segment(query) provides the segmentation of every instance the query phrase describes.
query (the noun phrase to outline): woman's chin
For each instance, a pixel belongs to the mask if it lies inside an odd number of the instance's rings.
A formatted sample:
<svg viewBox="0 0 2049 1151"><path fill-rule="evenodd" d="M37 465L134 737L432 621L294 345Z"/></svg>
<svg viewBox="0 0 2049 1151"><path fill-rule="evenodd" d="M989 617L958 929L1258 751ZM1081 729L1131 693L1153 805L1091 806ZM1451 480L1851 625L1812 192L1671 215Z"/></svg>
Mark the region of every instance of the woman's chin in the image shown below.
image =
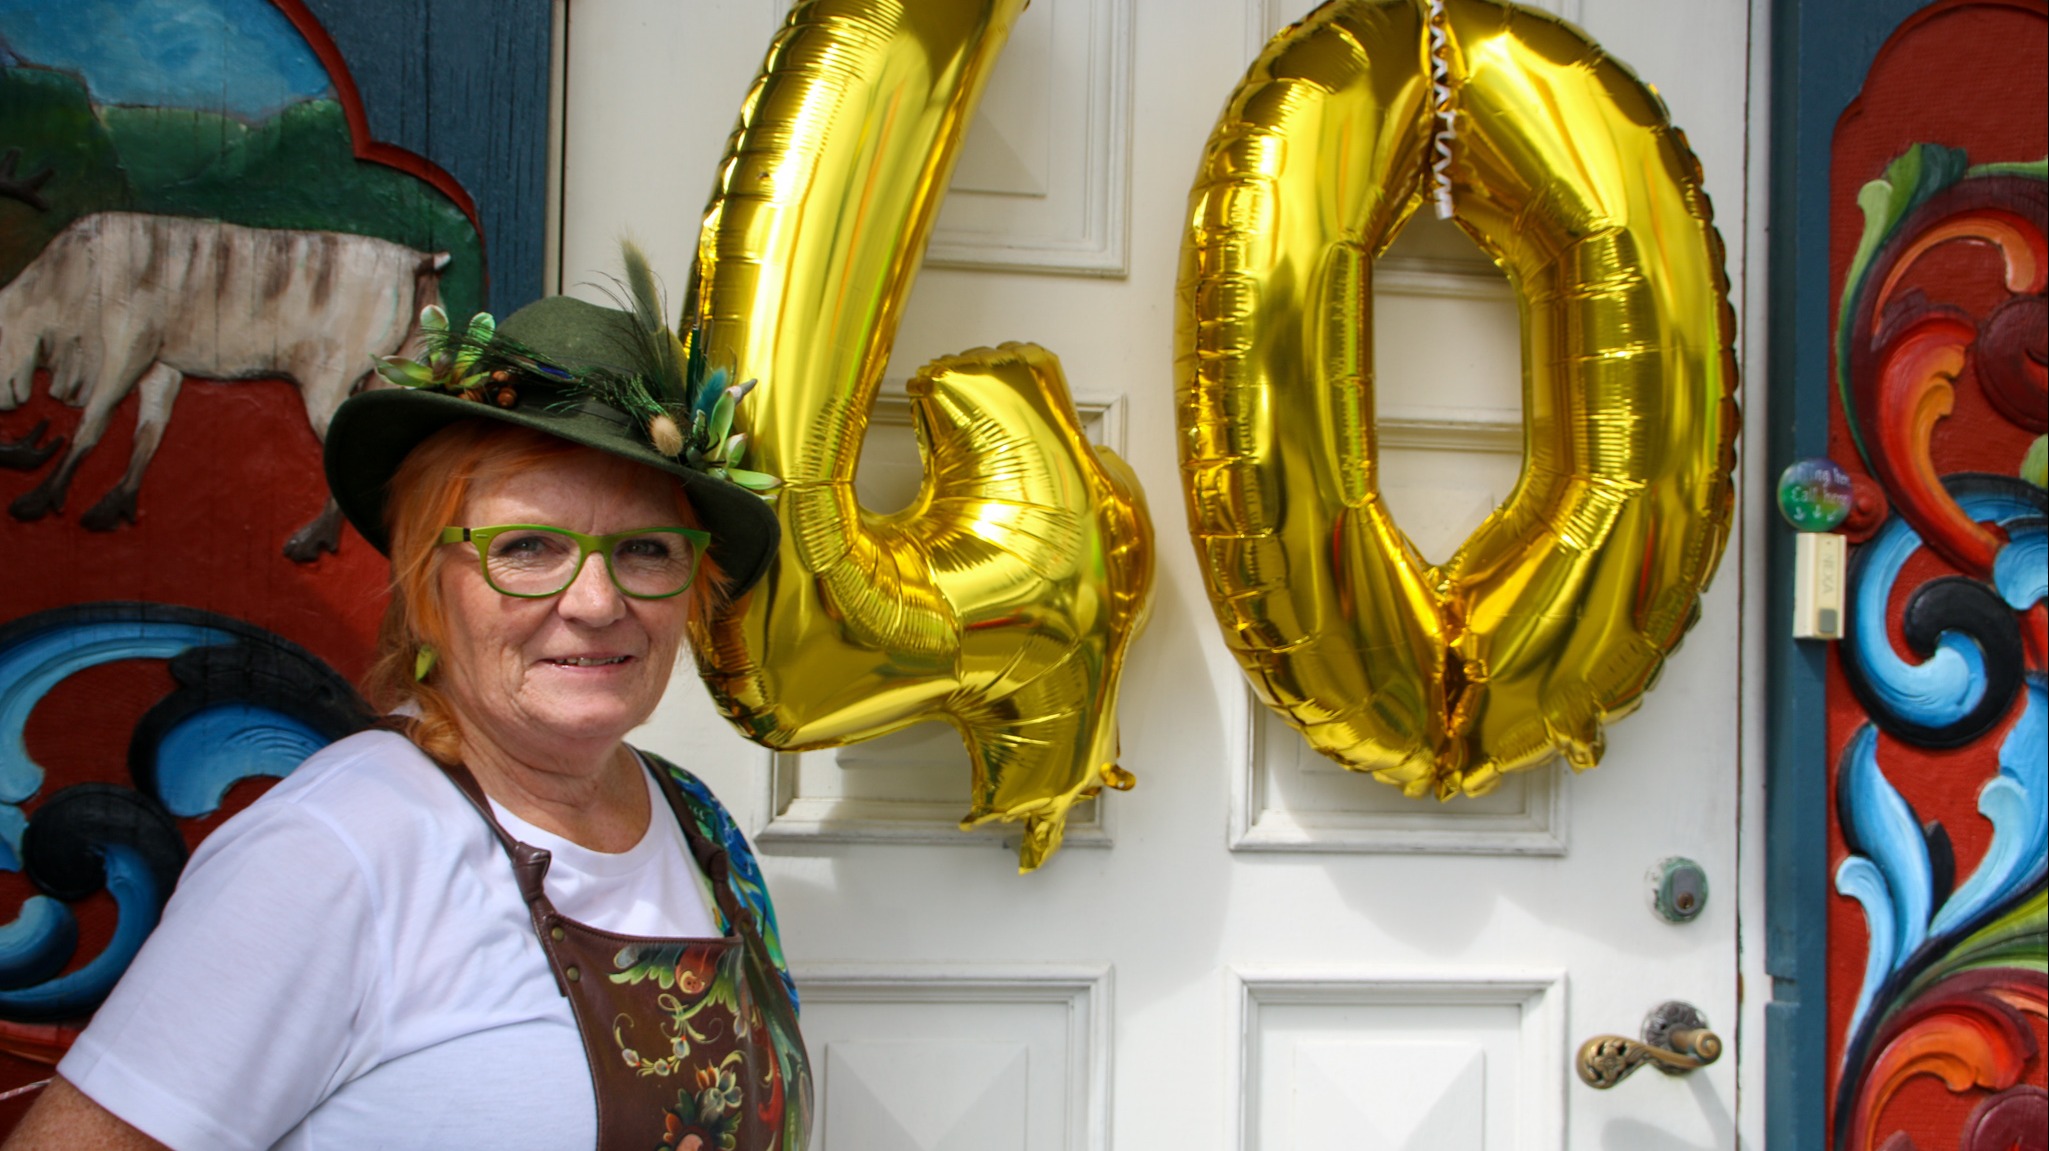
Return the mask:
<svg viewBox="0 0 2049 1151"><path fill-rule="evenodd" d="M647 666L638 660L624 664L595 666L542 665L524 683L518 697L523 712L536 724L557 734L587 736L610 731L621 737L647 717L661 697L660 686L647 684Z"/></svg>
<svg viewBox="0 0 2049 1151"><path fill-rule="evenodd" d="M573 748L603 750L623 740L628 733L643 723L652 712L652 706L640 706L618 697L580 698L573 696L540 700L523 710L522 722L512 732L514 743L509 750L518 751L522 744L535 750L546 748Z"/></svg>

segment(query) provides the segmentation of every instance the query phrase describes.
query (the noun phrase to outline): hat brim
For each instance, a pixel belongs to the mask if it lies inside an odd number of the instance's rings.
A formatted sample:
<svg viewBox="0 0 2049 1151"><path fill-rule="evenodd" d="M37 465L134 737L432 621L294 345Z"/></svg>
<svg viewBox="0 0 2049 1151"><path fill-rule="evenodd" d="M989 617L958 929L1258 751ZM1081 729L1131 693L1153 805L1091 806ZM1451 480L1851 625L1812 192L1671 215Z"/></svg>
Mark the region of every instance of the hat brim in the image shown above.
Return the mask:
<svg viewBox="0 0 2049 1151"><path fill-rule="evenodd" d="M758 583L773 562L780 539L780 524L772 506L758 494L662 455L641 439L625 414L602 404L588 401L566 409L535 401L508 408L423 389L383 388L362 392L343 403L330 422L324 442L324 468L333 498L355 529L381 553L390 554L384 515L390 480L409 453L429 436L458 421L478 418L531 429L635 462L676 477L684 487L703 528L714 536L708 553L727 578L727 595L737 598Z"/></svg>

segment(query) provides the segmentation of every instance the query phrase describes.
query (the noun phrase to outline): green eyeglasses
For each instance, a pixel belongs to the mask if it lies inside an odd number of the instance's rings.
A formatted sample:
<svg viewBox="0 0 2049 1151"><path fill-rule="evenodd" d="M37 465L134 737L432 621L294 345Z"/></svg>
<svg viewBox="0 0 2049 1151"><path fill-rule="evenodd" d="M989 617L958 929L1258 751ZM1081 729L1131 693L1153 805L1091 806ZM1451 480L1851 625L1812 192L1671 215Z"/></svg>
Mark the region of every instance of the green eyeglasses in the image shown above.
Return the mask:
<svg viewBox="0 0 2049 1151"><path fill-rule="evenodd" d="M610 579L623 595L641 599L665 599L680 594L691 585L701 556L712 537L705 531L681 526L644 528L597 536L545 525L518 524L474 528L447 526L439 537L442 544L474 543L487 584L503 595L520 598L545 598L563 592L577 577L588 557L595 552L603 556Z"/></svg>

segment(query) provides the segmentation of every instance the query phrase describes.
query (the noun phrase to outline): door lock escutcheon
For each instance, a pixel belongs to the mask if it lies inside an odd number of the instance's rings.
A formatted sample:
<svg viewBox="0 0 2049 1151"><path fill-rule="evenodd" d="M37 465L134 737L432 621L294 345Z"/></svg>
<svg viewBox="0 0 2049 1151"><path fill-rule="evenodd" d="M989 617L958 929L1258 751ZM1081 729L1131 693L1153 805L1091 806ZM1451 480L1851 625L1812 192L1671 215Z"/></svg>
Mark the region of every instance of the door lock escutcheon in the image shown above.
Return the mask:
<svg viewBox="0 0 2049 1151"><path fill-rule="evenodd" d="M1672 857L1660 861L1648 874L1652 907L1657 915L1667 923L1684 924L1696 920L1705 908L1708 896L1707 872L1696 861L1682 857Z"/></svg>
<svg viewBox="0 0 2049 1151"><path fill-rule="evenodd" d="M1722 1039L1709 1029L1704 1014L1688 1003L1673 1001L1662 1004L1645 1016L1641 1041L1614 1035L1598 1035L1581 1044L1576 1062L1579 1077L1590 1086L1601 1090L1612 1087L1648 1063L1669 1075L1680 1075L1716 1061L1722 1053Z"/></svg>

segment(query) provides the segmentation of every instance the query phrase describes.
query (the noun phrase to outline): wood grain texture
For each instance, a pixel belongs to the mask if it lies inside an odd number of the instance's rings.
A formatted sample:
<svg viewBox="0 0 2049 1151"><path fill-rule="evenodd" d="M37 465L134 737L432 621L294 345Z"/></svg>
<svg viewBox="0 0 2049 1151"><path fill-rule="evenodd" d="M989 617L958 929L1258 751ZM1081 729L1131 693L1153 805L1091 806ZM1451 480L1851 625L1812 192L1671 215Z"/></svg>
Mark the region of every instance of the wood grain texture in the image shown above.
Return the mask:
<svg viewBox="0 0 2049 1151"><path fill-rule="evenodd" d="M374 138L413 152L446 170L474 199L488 254L487 308L502 316L543 295L550 14L548 0L303 0L341 50L360 93Z"/></svg>

